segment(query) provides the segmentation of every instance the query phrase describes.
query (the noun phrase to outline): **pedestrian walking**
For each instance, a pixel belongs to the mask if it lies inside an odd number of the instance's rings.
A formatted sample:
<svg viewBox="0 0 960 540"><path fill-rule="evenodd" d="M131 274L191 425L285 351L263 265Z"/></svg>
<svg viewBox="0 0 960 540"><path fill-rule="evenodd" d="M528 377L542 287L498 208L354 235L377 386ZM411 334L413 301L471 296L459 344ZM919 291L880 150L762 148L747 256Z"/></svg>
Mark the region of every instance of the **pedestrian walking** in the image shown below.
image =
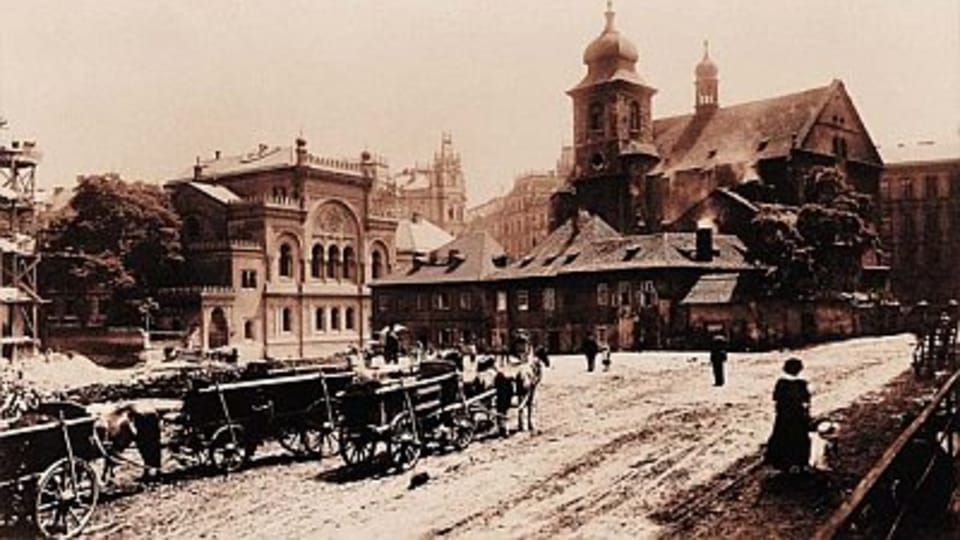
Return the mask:
<svg viewBox="0 0 960 540"><path fill-rule="evenodd" d="M723 336L718 335L713 338L711 345L710 361L712 366L714 381L714 386L719 387L725 385L725 380L724 365L727 360L726 341Z"/></svg>
<svg viewBox="0 0 960 540"><path fill-rule="evenodd" d="M587 372L593 372L595 368L595 362L599 349L598 343L594 337L592 332L586 332L582 345L582 349L587 361Z"/></svg>
<svg viewBox="0 0 960 540"><path fill-rule="evenodd" d="M386 364L398 364L399 360L399 338L396 332L394 324L391 324L385 336L384 351Z"/></svg>
<svg viewBox="0 0 960 540"><path fill-rule="evenodd" d="M609 345L603 347L601 352L603 356L602 361L603 371L609 371L611 364L611 349Z"/></svg>

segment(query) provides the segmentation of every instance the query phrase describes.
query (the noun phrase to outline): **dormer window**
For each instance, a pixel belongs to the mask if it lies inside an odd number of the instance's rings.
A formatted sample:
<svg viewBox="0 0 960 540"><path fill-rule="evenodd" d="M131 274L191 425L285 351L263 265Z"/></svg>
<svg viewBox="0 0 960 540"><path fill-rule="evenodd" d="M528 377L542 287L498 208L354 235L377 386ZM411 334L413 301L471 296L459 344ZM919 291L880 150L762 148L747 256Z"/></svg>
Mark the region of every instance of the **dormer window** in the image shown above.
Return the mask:
<svg viewBox="0 0 960 540"><path fill-rule="evenodd" d="M765 139L760 140L757 146L756 152L760 152L766 149L767 145L768 145L769 139L763 138Z"/></svg>
<svg viewBox="0 0 960 540"><path fill-rule="evenodd" d="M603 104L595 102L589 105L589 122L588 124L590 131L599 132L603 130Z"/></svg>
<svg viewBox="0 0 960 540"><path fill-rule="evenodd" d="M707 159L712 159L716 156L717 152L717 150L716 149L712 149L708 152L707 157Z"/></svg>
<svg viewBox="0 0 960 540"><path fill-rule="evenodd" d="M581 252L578 251L567 254L563 262L564 265L569 264L575 261L580 254L580 253Z"/></svg>

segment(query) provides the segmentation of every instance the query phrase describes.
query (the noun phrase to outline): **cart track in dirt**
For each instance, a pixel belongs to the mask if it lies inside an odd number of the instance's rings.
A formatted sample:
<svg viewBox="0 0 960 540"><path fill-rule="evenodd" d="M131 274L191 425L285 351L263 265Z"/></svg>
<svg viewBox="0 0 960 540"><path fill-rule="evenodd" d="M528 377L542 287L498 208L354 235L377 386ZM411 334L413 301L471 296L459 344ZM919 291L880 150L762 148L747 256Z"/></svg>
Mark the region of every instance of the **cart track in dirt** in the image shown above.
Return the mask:
<svg viewBox="0 0 960 540"><path fill-rule="evenodd" d="M159 538L322 538L343 537L444 538L651 537L662 528L647 516L666 511L678 520L693 514L723 492L725 484L712 484L704 493L670 510L661 506L676 493L702 485L740 459L755 452L766 437L772 417L770 393L785 353L731 355L728 386L713 389L704 354L690 362L691 354L647 353L640 355L617 355L611 373L586 374L580 358L560 358L546 371L534 419L538 430L479 442L462 452L427 456L415 470L430 473L429 483L415 490L407 490L410 474L374 477L345 482L334 459L318 463L274 460L227 477L190 479L146 488L140 493L111 502L98 512L97 523L114 525L91 536L98 538L122 538L144 535ZM910 338L902 336L826 345L802 351L814 391L814 414L833 410L882 385L909 366ZM517 418L511 413L511 429Z"/></svg>

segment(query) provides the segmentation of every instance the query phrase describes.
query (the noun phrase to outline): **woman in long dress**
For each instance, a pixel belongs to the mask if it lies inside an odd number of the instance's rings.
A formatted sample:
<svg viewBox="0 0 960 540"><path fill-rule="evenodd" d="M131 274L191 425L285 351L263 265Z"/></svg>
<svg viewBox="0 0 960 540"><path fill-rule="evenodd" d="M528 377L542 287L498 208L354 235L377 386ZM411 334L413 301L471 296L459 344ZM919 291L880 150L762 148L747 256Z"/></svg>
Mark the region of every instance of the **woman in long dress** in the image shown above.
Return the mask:
<svg viewBox="0 0 960 540"><path fill-rule="evenodd" d="M783 369L784 375L779 378L775 386L773 398L776 404L776 415L773 430L768 442L765 459L767 463L782 471L793 471L802 470L809 465L811 442L809 433L810 423L809 405L811 397L807 382L798 375L803 369L803 362L795 357L785 361Z"/></svg>

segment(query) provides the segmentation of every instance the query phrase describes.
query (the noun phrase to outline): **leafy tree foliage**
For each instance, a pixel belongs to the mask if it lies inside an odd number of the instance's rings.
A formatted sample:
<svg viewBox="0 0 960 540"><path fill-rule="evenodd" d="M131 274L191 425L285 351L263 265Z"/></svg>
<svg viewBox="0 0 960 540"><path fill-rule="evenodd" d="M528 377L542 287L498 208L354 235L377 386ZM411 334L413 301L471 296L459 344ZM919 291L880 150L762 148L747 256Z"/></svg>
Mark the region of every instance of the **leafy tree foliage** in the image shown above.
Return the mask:
<svg viewBox="0 0 960 540"><path fill-rule="evenodd" d="M798 207L765 205L753 220L744 240L752 257L757 261L769 265L772 269L770 283L773 293L792 298L803 298L856 290L864 255L878 244L872 225L875 216L870 198L847 188L842 176L835 168L815 168L809 172L806 179L808 203Z"/></svg>
<svg viewBox="0 0 960 540"><path fill-rule="evenodd" d="M43 231L41 248L44 256L40 277L42 286L79 291L104 290L111 292L112 300L108 317L112 323L129 323L138 321L137 307L159 287L176 283L181 262L180 221L166 193L158 186L139 182L128 183L114 174L80 177L69 207Z"/></svg>

